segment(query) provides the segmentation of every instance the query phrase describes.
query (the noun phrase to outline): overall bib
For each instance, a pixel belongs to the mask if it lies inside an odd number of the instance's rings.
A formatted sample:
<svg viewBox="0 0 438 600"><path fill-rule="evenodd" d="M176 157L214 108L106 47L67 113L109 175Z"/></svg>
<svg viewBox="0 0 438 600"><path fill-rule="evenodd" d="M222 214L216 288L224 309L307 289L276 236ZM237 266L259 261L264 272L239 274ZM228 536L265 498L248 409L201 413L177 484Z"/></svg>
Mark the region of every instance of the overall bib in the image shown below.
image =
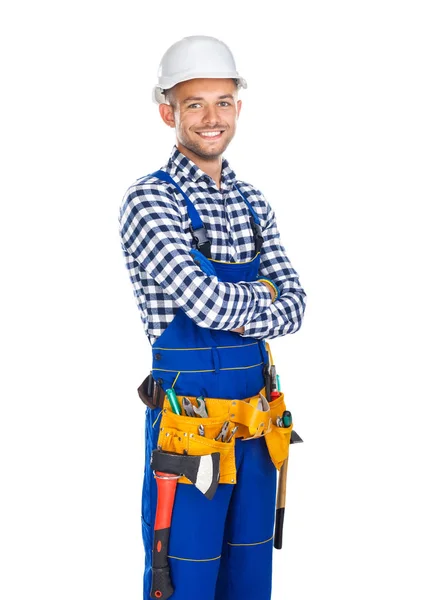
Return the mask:
<svg viewBox="0 0 438 600"><path fill-rule="evenodd" d="M264 437L242 441L237 433L234 446L236 475L229 483L220 483L213 499L209 500L193 485L178 483L171 525L168 556L174 590L172 600L271 600L273 533L275 515L276 469L270 457ZM180 307L173 320L152 346L152 374L165 390L172 387L177 395L198 396L241 400L258 394L264 387L264 367L270 363L264 340L240 337L239 333L198 327ZM255 255L251 261L240 263L227 263L213 260L210 255L210 245L198 213L188 197L165 171L158 171L152 175L173 184L184 196L198 250L192 250L202 269L209 274L216 274L219 280L232 283L256 281L258 275L262 240L257 213L239 190L248 207L255 240ZM142 530L146 556L144 578L144 600L150 599L153 533L157 496L157 486L150 465L151 451L156 449L163 415L161 409L146 408L146 446L145 469L142 496Z"/></svg>

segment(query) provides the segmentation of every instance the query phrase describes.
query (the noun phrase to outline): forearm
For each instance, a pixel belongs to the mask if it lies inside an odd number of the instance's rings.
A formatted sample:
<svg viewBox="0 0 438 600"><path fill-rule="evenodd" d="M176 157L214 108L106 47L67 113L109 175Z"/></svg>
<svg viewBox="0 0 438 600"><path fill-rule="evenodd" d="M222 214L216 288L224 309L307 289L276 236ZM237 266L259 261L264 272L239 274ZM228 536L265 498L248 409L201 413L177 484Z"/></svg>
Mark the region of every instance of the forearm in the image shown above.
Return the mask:
<svg viewBox="0 0 438 600"><path fill-rule="evenodd" d="M278 290L276 286L272 281L264 279L260 279L260 281L264 283L270 292L271 294L271 298L272 302L274 302L278 296L279 294ZM237 333L243 334L245 330L245 326L242 326L235 329L230 330Z"/></svg>
<svg viewBox="0 0 438 600"><path fill-rule="evenodd" d="M306 304L306 294L298 283L294 289L283 294L272 304L255 318L245 323L243 331L241 333L242 337L251 337L257 339L272 339L289 334L295 333L300 329L304 315Z"/></svg>
<svg viewBox="0 0 438 600"><path fill-rule="evenodd" d="M150 274L160 286L172 299L198 326L212 329L225 330L230 330L254 319L271 305L271 295L264 285L258 282L244 282L236 283L220 282L216 276L206 276L201 269L188 264L189 268L182 266L180 274L174 271L174 275L169 279L151 269Z"/></svg>

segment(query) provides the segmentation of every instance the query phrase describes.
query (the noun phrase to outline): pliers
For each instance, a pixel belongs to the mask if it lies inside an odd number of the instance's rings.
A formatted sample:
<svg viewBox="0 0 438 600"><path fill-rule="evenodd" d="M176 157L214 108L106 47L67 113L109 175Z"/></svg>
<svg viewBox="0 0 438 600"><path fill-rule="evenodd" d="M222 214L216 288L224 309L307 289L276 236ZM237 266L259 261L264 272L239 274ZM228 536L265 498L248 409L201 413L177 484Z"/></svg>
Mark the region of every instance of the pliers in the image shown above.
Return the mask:
<svg viewBox="0 0 438 600"><path fill-rule="evenodd" d="M225 421L218 435L216 436L215 441L220 441L224 442L226 441L226 437L228 430L229 425L229 421Z"/></svg>
<svg viewBox="0 0 438 600"><path fill-rule="evenodd" d="M194 407L190 401L187 397L183 397L182 404L184 410L187 416L191 417L195 417Z"/></svg>

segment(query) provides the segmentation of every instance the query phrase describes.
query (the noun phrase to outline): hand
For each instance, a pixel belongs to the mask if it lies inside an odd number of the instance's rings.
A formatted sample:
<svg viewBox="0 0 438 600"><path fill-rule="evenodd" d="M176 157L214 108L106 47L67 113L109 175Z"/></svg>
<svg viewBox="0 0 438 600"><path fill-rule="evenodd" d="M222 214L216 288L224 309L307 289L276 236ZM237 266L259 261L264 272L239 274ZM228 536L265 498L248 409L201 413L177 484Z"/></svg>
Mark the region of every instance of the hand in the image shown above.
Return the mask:
<svg viewBox="0 0 438 600"><path fill-rule="evenodd" d="M276 293L273 287L267 283L263 281L261 282L269 289L271 296L271 300L273 303Z"/></svg>
<svg viewBox="0 0 438 600"><path fill-rule="evenodd" d="M240 327L229 331L240 333L244 333L244 326L242 326Z"/></svg>

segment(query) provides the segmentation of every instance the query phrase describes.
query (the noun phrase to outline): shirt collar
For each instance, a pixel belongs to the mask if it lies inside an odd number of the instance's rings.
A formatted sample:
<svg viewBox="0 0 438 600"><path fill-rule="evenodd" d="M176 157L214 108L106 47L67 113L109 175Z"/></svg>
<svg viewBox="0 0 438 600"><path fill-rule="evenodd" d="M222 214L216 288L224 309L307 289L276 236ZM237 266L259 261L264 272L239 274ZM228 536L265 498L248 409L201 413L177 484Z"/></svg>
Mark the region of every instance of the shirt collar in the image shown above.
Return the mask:
<svg viewBox="0 0 438 600"><path fill-rule="evenodd" d="M170 171L177 172L180 177L182 173L187 179L194 182L205 181L209 183L213 181L211 177L199 168L195 163L182 153L178 149L176 145L174 145L168 163L168 167ZM229 165L228 160L222 157L221 186L221 190L231 188L234 184L236 180L236 175Z"/></svg>

